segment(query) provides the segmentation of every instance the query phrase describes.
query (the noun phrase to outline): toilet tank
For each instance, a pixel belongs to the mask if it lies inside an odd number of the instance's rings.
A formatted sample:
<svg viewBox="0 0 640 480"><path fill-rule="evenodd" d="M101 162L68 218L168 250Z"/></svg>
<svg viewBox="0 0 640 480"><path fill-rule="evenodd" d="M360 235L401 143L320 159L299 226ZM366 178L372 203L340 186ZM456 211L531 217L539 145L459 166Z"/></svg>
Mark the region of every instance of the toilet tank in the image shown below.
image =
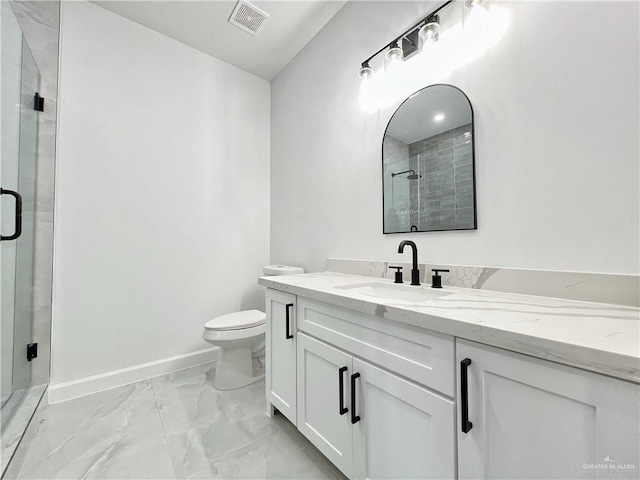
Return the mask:
<svg viewBox="0 0 640 480"><path fill-rule="evenodd" d="M304 269L300 267L291 266L283 265L270 265L263 267L263 272L265 276L291 275L296 274L300 274L304 273Z"/></svg>

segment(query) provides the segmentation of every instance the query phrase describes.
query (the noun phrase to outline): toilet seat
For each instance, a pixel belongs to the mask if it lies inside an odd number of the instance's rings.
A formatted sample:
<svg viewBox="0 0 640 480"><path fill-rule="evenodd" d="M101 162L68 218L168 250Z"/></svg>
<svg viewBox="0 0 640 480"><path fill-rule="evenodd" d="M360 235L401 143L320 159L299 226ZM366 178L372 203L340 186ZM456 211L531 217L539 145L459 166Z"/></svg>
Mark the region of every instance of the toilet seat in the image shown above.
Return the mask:
<svg viewBox="0 0 640 480"><path fill-rule="evenodd" d="M265 333L266 331L266 322L255 326L239 329L221 330L209 329L205 328L203 335L203 339L206 341L236 341L244 339L250 339Z"/></svg>
<svg viewBox="0 0 640 480"><path fill-rule="evenodd" d="M258 310L248 310L244 311L235 312L218 317L208 321L205 325L205 331L224 331L243 330L265 324L266 318L266 314Z"/></svg>

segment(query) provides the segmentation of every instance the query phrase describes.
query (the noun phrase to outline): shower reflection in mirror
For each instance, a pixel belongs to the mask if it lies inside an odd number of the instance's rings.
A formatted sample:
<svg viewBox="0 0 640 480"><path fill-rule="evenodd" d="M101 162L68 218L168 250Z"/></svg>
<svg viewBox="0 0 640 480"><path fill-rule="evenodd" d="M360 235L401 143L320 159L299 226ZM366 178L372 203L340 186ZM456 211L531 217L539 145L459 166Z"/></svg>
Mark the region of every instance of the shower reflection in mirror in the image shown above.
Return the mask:
<svg viewBox="0 0 640 480"><path fill-rule="evenodd" d="M450 230L464 230L476 228L473 120L473 112L467 96L457 87L439 84L427 87L415 93L402 103L390 120L384 135L382 148L383 162L383 233L399 233Z"/></svg>

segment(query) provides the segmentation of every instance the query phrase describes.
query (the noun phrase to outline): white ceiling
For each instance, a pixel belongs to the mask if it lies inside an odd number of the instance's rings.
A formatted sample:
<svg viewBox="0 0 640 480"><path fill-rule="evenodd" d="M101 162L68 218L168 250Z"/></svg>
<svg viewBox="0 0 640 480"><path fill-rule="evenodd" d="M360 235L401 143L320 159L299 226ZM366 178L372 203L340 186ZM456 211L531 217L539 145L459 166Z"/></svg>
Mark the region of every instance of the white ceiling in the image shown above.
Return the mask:
<svg viewBox="0 0 640 480"><path fill-rule="evenodd" d="M95 4L242 69L271 81L325 24L340 10L347 0L324 0L250 1L256 6L270 15L257 35L253 36L227 22L236 4L236 0L172 0L168 1L92 0Z"/></svg>
<svg viewBox="0 0 640 480"><path fill-rule="evenodd" d="M454 128L470 123L472 112L467 98L458 90L452 87L436 85L423 89L401 105L392 118L385 133L407 144L431 137ZM443 115L443 119L439 121L435 119L436 115Z"/></svg>

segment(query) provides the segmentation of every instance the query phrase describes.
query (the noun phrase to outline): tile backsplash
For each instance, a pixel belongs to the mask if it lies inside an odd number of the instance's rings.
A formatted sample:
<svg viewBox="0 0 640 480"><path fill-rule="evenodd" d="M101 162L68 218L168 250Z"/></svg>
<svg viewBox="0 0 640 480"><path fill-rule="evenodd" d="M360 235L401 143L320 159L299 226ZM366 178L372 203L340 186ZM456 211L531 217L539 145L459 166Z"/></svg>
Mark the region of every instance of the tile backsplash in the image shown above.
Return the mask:
<svg viewBox="0 0 640 480"><path fill-rule="evenodd" d="M449 273L442 273L442 285L449 286L524 294L630 306L640 307L640 275L632 275L536 270L496 267L425 264L419 264L421 283L431 284L431 269L450 269ZM392 279L395 272L388 267L393 265L402 266L405 281L410 281L411 263L367 260L335 259L331 258L326 261L326 271Z"/></svg>

